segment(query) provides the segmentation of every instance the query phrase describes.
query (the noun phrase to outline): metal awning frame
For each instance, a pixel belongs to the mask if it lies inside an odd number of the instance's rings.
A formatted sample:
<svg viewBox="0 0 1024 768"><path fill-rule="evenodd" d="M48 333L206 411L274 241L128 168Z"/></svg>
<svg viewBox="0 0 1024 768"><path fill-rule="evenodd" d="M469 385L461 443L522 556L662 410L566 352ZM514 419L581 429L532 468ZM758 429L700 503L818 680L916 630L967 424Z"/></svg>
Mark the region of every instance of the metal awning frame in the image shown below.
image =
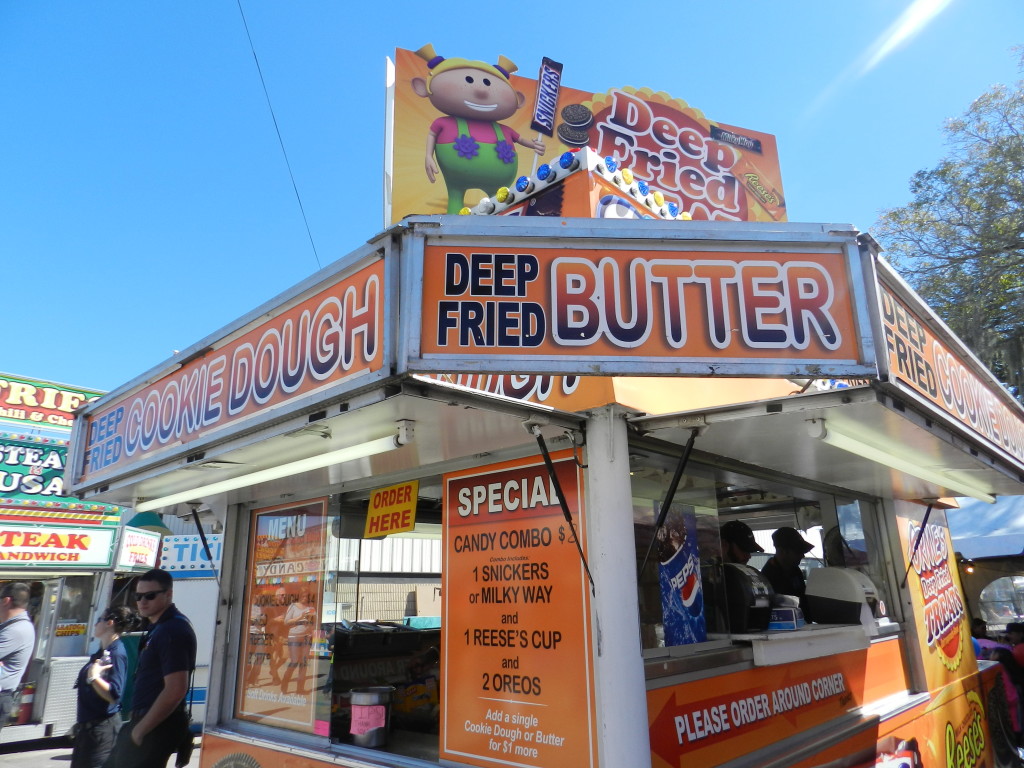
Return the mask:
<svg viewBox="0 0 1024 768"><path fill-rule="evenodd" d="M406 418L416 422L416 439L392 452L393 456L374 457L372 465L366 459L346 465L346 482L338 482L338 472L329 467L320 472L228 492L229 503L271 497L279 492L311 492L316 489L338 493L372 485L378 487L396 477L406 478L484 463L506 457L537 453L536 436L527 429L535 425L558 447L582 444L586 416L559 411L552 408L418 376L405 376L352 398L322 404L314 415L302 410L289 418L206 447L198 460L192 448L184 446L175 452L84 494L89 500L118 498L125 507L141 500L173 494L257 471L275 465L328 452L338 444L351 444L393 433L396 422Z"/></svg>
<svg viewBox="0 0 1024 768"><path fill-rule="evenodd" d="M636 433L683 445L693 428L701 431L696 446L703 452L727 457L749 465L809 479L861 495L919 500L963 494L950 487L944 487L823 443L814 437L813 425L832 422L864 435L867 440L891 446L891 450L945 468L952 477L972 478L972 485L982 484L994 495L1024 494L1024 467L1006 455L991 449L943 414L902 389L885 382L871 382L867 385L728 406L658 415L636 415L627 419Z"/></svg>

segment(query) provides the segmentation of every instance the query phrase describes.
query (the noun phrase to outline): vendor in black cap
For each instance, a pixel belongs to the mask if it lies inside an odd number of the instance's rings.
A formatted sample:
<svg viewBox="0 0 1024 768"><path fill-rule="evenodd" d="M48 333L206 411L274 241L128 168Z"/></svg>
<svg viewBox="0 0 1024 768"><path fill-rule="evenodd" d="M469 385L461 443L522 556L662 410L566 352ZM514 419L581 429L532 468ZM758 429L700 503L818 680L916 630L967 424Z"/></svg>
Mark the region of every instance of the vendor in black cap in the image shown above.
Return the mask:
<svg viewBox="0 0 1024 768"><path fill-rule="evenodd" d="M771 534L776 551L761 570L762 574L767 578L776 593L791 595L803 598L806 587L805 578L799 566L802 559L814 546L803 539L798 531L791 527L780 527Z"/></svg>
<svg viewBox="0 0 1024 768"><path fill-rule="evenodd" d="M756 541L753 532L749 526L740 520L731 520L722 525L720 531L723 548L723 563L747 564L753 552L764 552L764 550Z"/></svg>

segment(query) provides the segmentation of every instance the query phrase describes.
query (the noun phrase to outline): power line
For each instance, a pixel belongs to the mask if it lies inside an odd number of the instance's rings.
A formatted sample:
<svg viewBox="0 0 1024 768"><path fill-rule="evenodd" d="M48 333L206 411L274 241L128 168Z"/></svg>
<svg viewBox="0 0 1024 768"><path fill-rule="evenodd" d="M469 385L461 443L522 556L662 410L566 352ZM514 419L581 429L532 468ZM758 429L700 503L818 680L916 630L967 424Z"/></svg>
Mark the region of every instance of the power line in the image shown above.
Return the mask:
<svg viewBox="0 0 1024 768"><path fill-rule="evenodd" d="M236 0L257 69L266 100L273 122L279 143L303 220L318 269L322 268L321 264L301 198L283 140L262 71L240 0Z"/></svg>

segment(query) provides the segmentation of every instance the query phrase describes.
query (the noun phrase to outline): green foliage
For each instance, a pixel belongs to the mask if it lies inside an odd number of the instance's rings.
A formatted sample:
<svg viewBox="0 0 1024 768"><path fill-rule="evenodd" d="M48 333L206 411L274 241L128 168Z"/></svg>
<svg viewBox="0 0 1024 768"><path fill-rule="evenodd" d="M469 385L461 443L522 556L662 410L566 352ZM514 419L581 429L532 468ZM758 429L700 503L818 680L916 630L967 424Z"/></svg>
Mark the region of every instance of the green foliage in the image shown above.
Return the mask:
<svg viewBox="0 0 1024 768"><path fill-rule="evenodd" d="M1019 398L1024 390L1024 79L1011 88L998 84L978 98L962 117L948 121L945 130L950 151L935 169L917 172L911 180L912 203L885 212L873 234L884 247L886 257L950 327L1000 379L1012 387ZM1024 48L1019 48L1020 69L1024 73Z"/></svg>

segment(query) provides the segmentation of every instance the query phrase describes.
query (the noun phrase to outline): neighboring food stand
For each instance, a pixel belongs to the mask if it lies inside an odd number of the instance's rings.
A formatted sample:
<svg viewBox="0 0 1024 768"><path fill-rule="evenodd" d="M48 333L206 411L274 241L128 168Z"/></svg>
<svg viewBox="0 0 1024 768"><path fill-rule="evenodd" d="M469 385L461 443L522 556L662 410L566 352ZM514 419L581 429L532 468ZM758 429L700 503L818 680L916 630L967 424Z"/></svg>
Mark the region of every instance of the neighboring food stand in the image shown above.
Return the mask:
<svg viewBox="0 0 1024 768"><path fill-rule="evenodd" d="M36 645L13 723L0 731L0 741L6 743L62 735L77 719L72 685L88 654L95 617L110 599L116 576L145 570L155 564L159 536L146 531L122 527L119 507L97 502L84 503L64 491L64 477L73 411L82 403L101 394L59 384L0 374L0 581L22 581L31 588L30 612L36 629Z"/></svg>
<svg viewBox="0 0 1024 768"><path fill-rule="evenodd" d="M972 618L985 621L990 639L1002 637L1008 623L1024 621L1024 496L999 498L991 507L985 507L984 503L971 500L961 504L959 509L950 514L950 528L958 558L963 589Z"/></svg>
<svg viewBox="0 0 1024 768"><path fill-rule="evenodd" d="M1024 485L1024 411L882 260L872 239L843 224L787 224L772 137L712 122L661 93L572 94L571 111L560 108L555 64L546 59L535 95L545 117L534 130L576 143L602 147L570 154L468 209L509 215L407 217L339 261L78 412L72 444L71 485L83 498L167 513L202 504L224 522L224 554L202 758L203 766L673 766L1010 766L1016 759L1001 730L1006 710L994 672L975 661L944 512L945 497L1018 495ZM771 629L774 605L757 572L724 562L719 526L733 519L764 533L788 525L823 542L826 567L811 571L805 626L791 610L792 629ZM503 88L530 85L501 66L445 59L426 49L400 53L394 114L427 103L445 73L474 68ZM618 167L626 153L648 173L672 161L674 206ZM434 74L401 75L418 54ZM423 139L394 135L395 158ZM393 197L393 222L414 194ZM476 137L465 149L504 151Z"/></svg>

